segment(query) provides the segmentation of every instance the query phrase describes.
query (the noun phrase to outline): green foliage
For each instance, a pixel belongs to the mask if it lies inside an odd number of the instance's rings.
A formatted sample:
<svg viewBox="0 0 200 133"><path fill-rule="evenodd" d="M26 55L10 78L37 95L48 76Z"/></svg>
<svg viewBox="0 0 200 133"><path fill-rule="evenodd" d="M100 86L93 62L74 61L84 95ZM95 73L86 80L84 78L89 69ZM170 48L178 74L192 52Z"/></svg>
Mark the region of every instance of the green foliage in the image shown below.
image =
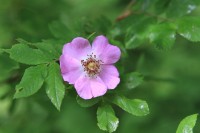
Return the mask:
<svg viewBox="0 0 200 133"><path fill-rule="evenodd" d="M85 100L81 98L80 98L78 95L76 99L78 104L82 107L90 107L98 103L101 99L100 97L95 98L87 100Z"/></svg>
<svg viewBox="0 0 200 133"><path fill-rule="evenodd" d="M200 9L200 0L112 0L108 1L66 0L61 1L35 0L8 0L1 3L0 8L0 106L0 132L7 133L17 132L26 133L36 133L62 132L79 133L84 131L90 133L112 132L116 131L120 133L128 132L132 131L140 133L170 133L175 131L178 122L179 116L199 110L199 84L200 66L199 59L200 47L193 44L199 44L200 38L200 21L199 17ZM59 58L62 52L63 45L69 42L74 38L78 36L89 38L90 42L96 36L101 34L107 36L110 43L119 47L122 53L120 60L116 65L120 74L120 84L114 90L108 90L107 94L101 97L88 100L81 99L77 94L73 86L64 82L61 75L59 65ZM185 131L192 132L194 126L197 118L197 114L186 117L181 123L177 129L177 133ZM134 117L149 115L149 110L148 106L151 107L151 114L147 117ZM97 120L98 126L95 126L96 120L94 116L97 109ZM119 107L112 108L108 103L113 103ZM200 127L197 125L194 130L199 131ZM115 111L120 120L120 125L118 119L115 115ZM54 106L61 112L53 110ZM18 99L24 97L32 96L30 98ZM17 39L18 43L15 42L16 38L24 38L22 39ZM16 93L12 88L16 87ZM46 101L52 101L53 105ZM143 100L137 98L145 99L148 103ZM163 110L168 110L164 113L163 114ZM121 109L127 112L123 113ZM169 50L164 52L161 50ZM39 91L36 95L32 95ZM49 8L41 6L44 5Z"/></svg>
<svg viewBox="0 0 200 133"><path fill-rule="evenodd" d="M60 110L61 104L65 94L65 84L64 86L63 82L60 72L59 65L57 63L53 63L48 66L48 75L45 81L46 83L46 92L48 96L51 100L51 101L55 106L58 110Z"/></svg>
<svg viewBox="0 0 200 133"><path fill-rule="evenodd" d="M31 65L35 65L44 63L48 63L50 60L51 62L51 58L48 58L41 50L32 48L25 44L17 44L15 45L9 50L8 51L10 55L10 58L20 63Z"/></svg>
<svg viewBox="0 0 200 133"><path fill-rule="evenodd" d="M113 109L110 105L104 104L102 106L98 107L97 114L97 119L98 123L97 123L100 129L105 130L103 131L108 131L110 133L116 131L117 127L118 127L119 121L117 117L116 117Z"/></svg>
<svg viewBox="0 0 200 133"><path fill-rule="evenodd" d="M172 47L175 41L176 37L176 32L174 28L169 24L168 23L164 23L162 24L154 25L149 28L149 38L150 42L156 45L156 47L162 50L169 49Z"/></svg>
<svg viewBox="0 0 200 133"><path fill-rule="evenodd" d="M191 41L195 42L200 41L200 18L196 17L186 17L178 19L177 18L176 24L177 22L178 28L178 33L182 36Z"/></svg>
<svg viewBox="0 0 200 133"><path fill-rule="evenodd" d="M188 116L181 121L176 132L177 133L193 133L193 129L196 123L197 118L198 114L195 114Z"/></svg>
<svg viewBox="0 0 200 133"><path fill-rule="evenodd" d="M144 116L148 114L149 114L149 110L148 106L146 102L139 99L127 99L126 97L122 96L115 96L113 100L111 101L115 104L127 112L133 115L138 116Z"/></svg>
<svg viewBox="0 0 200 133"><path fill-rule="evenodd" d="M139 74L141 73L135 72L131 72L133 73L128 73L125 78L125 88L130 89L132 89L136 87L142 83L143 81L143 75Z"/></svg>
<svg viewBox="0 0 200 133"><path fill-rule="evenodd" d="M47 72L46 68L47 69L45 65L39 65L37 66L33 66L26 69L22 78L20 82L16 87L16 92L14 96L14 98L18 98L31 96L32 95L38 91L42 86L44 82L46 75L47 77Z"/></svg>

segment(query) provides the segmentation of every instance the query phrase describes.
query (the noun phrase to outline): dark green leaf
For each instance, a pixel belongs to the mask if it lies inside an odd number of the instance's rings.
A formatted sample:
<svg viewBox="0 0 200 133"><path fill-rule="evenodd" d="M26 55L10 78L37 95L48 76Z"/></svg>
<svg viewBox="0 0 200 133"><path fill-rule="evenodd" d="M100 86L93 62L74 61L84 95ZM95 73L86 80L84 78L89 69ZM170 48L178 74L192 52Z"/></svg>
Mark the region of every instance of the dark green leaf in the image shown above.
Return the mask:
<svg viewBox="0 0 200 133"><path fill-rule="evenodd" d="M18 44L14 45L10 50L7 51L10 53L10 58L16 60L16 61L24 64L35 65L39 64L46 63L50 62L52 59L47 57L41 50L32 48L27 45L23 44Z"/></svg>
<svg viewBox="0 0 200 133"><path fill-rule="evenodd" d="M156 45L157 47L158 48L164 50L170 49L173 45L175 41L176 37L175 26L171 25L173 24L164 23L162 24L154 25L149 28L149 36L150 42Z"/></svg>
<svg viewBox="0 0 200 133"><path fill-rule="evenodd" d="M156 19L152 17L148 17L140 15L141 16L136 16L132 18L134 19L130 21L132 21L131 27L129 27L126 35L125 42L125 47L128 49L133 49L138 47L146 42L147 42L148 34L149 34L147 29L148 29L149 26L156 22Z"/></svg>
<svg viewBox="0 0 200 133"><path fill-rule="evenodd" d="M145 101L138 99L127 99L126 97L122 96L115 96L113 100L111 101L115 104L127 112L133 115L138 116L144 116L148 114L149 114L149 109L147 104L146 101Z"/></svg>
<svg viewBox="0 0 200 133"><path fill-rule="evenodd" d="M47 76L47 72L46 67L45 65L39 65L37 66L33 66L26 69L24 74L20 82L16 87L16 92L14 96L14 98L28 97L28 96L32 95L38 91L42 86L45 78Z"/></svg>
<svg viewBox="0 0 200 133"><path fill-rule="evenodd" d="M188 116L181 121L176 132L177 133L193 133L193 129L196 123L197 118L198 114L195 114Z"/></svg>
<svg viewBox="0 0 200 133"><path fill-rule="evenodd" d="M178 33L182 36L191 41L198 42L196 41L200 41L200 18L198 17L187 17L183 18L177 20L178 29Z"/></svg>
<svg viewBox="0 0 200 133"><path fill-rule="evenodd" d="M11 74L10 74L12 70L18 69L19 68L19 64L16 62L10 59L9 56L3 53L1 54L0 55L0 81L7 79L10 75L11 77Z"/></svg>
<svg viewBox="0 0 200 133"><path fill-rule="evenodd" d="M65 94L65 85L64 85L60 70L59 65L57 63L53 63L49 65L48 70L48 75L46 79L46 92L51 101L55 106L58 110L60 110L61 104Z"/></svg>
<svg viewBox="0 0 200 133"><path fill-rule="evenodd" d="M143 81L143 75L141 75L141 74L137 72L132 72L134 73L130 73L125 76L125 87L128 89L132 89L136 87L142 83Z"/></svg>
<svg viewBox="0 0 200 133"><path fill-rule="evenodd" d="M100 101L100 97L95 98L87 100L85 100L81 98L80 98L78 95L76 99L78 104L83 107L90 107L94 105Z"/></svg>
<svg viewBox="0 0 200 133"><path fill-rule="evenodd" d="M117 127L118 127L119 121L117 117L115 115L114 111L110 105L103 105L99 107L97 111L97 119L98 123L97 123L100 129L106 131L111 132L109 133L116 131Z"/></svg>
<svg viewBox="0 0 200 133"><path fill-rule="evenodd" d="M169 6L166 12L167 16L171 17L175 17L175 18L183 16L187 14L190 14L196 7L197 6L195 2L194 1L196 0L171 0L171 3L170 1Z"/></svg>

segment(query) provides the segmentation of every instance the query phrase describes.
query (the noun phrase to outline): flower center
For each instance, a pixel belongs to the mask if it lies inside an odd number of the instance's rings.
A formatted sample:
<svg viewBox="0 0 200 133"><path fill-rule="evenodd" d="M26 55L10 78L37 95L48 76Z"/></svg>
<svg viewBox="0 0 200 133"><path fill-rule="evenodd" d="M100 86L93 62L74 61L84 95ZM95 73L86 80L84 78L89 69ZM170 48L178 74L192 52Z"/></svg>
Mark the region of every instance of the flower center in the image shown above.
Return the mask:
<svg viewBox="0 0 200 133"><path fill-rule="evenodd" d="M94 56L92 52L92 55L88 55L88 58L85 60L81 60L81 63L83 67L85 72L86 72L89 77L93 77L98 75L99 74L101 69L101 65L102 61L97 59L95 54Z"/></svg>

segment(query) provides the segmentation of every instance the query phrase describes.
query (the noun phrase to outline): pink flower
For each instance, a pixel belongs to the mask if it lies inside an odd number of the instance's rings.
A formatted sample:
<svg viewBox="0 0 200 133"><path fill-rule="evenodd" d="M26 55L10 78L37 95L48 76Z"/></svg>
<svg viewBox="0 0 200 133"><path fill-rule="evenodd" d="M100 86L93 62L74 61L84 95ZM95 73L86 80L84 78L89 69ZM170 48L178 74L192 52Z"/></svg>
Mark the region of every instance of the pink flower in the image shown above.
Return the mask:
<svg viewBox="0 0 200 133"><path fill-rule="evenodd" d="M120 82L119 73L117 69L113 64L117 62L119 60L121 53L119 48L110 44L109 43L106 37L101 35L102 36L97 36L94 40L91 46L88 40L81 37L78 37L72 40L72 42L65 44L63 48L62 54L60 58L60 66L63 79L71 84L74 84L74 86L79 96L84 99L89 99L100 96L104 95L107 91L109 89L114 89L119 83Z"/></svg>

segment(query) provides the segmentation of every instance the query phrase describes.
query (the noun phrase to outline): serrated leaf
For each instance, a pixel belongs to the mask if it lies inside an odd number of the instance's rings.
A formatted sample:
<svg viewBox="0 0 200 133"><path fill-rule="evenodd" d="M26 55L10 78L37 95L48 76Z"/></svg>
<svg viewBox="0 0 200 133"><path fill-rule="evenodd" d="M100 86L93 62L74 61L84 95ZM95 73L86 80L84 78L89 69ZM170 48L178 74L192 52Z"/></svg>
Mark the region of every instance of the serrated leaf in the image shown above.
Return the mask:
<svg viewBox="0 0 200 133"><path fill-rule="evenodd" d="M48 68L48 75L46 79L46 92L51 101L58 110L60 110L61 104L65 94L65 85L64 85L59 66L57 63L51 63Z"/></svg>
<svg viewBox="0 0 200 133"><path fill-rule="evenodd" d="M132 89L136 87L142 83L143 81L143 75L139 74L141 73L135 72L134 72L127 74L125 77L125 87L128 89Z"/></svg>
<svg viewBox="0 0 200 133"><path fill-rule="evenodd" d="M98 123L97 124L101 130L107 131L111 133L112 132L116 131L116 130L118 126L119 122L118 118L116 117L114 111L111 106L106 104L107 105L103 105L99 107L98 106L97 115L97 119Z"/></svg>
<svg viewBox="0 0 200 133"><path fill-rule="evenodd" d="M177 133L193 133L193 129L196 123L197 118L198 114L195 114L188 116L181 121L176 132Z"/></svg>
<svg viewBox="0 0 200 133"><path fill-rule="evenodd" d="M166 50L171 48L173 45L175 41L176 37L175 27L173 27L173 25L167 23L163 23L163 24L154 25L149 28L149 36L150 42L156 45L156 47L162 50Z"/></svg>
<svg viewBox="0 0 200 133"><path fill-rule="evenodd" d="M44 65L39 65L37 66L33 66L26 69L24 74L20 82L16 87L16 91L14 97L15 98L27 97L32 95L38 91L42 86L44 82L46 75L47 77L47 73L46 66Z"/></svg>
<svg viewBox="0 0 200 133"><path fill-rule="evenodd" d="M39 64L46 63L50 62L52 59L47 57L41 50L32 48L27 45L23 44L15 44L17 45L13 45L11 49L7 51L10 53L10 58L18 62L25 64L31 65L35 65Z"/></svg>
<svg viewBox="0 0 200 133"><path fill-rule="evenodd" d="M100 101L100 97L95 98L87 100L83 99L78 96L77 97L76 99L78 104L82 107L90 107L96 104Z"/></svg>
<svg viewBox="0 0 200 133"><path fill-rule="evenodd" d="M146 103L147 102L139 99L127 99L126 97L122 96L115 96L112 100L112 102L127 112L133 115L138 116L144 116L148 114L149 114L149 111L148 104Z"/></svg>
<svg viewBox="0 0 200 133"><path fill-rule="evenodd" d="M178 26L178 33L182 36L191 41L198 42L196 41L200 41L200 18L198 17L187 17L179 19L176 22Z"/></svg>
<svg viewBox="0 0 200 133"><path fill-rule="evenodd" d="M35 46L45 54L48 58L53 59L58 59L60 57L63 45L60 44L64 44L64 43L52 40L44 40L41 42L32 44Z"/></svg>

